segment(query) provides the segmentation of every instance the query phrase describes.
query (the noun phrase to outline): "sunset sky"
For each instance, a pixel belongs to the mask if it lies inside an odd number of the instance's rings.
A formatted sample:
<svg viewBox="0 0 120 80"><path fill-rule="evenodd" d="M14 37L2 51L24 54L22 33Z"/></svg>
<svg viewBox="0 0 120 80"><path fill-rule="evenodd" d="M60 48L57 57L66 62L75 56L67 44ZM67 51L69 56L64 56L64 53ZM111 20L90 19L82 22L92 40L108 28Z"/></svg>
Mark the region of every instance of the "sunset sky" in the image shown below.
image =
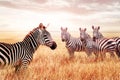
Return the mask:
<svg viewBox="0 0 120 80"><path fill-rule="evenodd" d="M49 30L54 31L60 31L60 27L62 26L64 27L68 27L69 30L78 31L79 29L79 27L85 28L85 27L90 31L92 30L91 27L93 25L97 26L101 26L101 31L116 31L120 32L120 0L0 0L0 31L29 31L38 26L41 21L44 25L50 24L48 28Z"/></svg>

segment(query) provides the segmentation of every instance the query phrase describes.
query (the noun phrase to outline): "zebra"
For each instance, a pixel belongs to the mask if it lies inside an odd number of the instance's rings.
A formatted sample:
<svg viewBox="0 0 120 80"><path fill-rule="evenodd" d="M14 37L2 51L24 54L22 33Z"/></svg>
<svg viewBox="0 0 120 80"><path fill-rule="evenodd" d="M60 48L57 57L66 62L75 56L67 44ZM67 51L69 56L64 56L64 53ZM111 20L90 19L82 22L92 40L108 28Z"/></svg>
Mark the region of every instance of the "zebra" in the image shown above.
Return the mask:
<svg viewBox="0 0 120 80"><path fill-rule="evenodd" d="M19 42L11 44L2 42L0 42L0 68L5 68L3 67L8 66L10 65L14 67L15 68L15 72L17 72L21 70L22 68L23 70L27 68L28 64L29 65L33 58L33 55L40 45L45 45L49 47L53 50L56 49L57 45L55 41L53 41L53 40L50 33L47 31L45 27L41 27L39 26L35 28L27 34L23 40Z"/></svg>
<svg viewBox="0 0 120 80"><path fill-rule="evenodd" d="M95 42L94 43L91 37L86 31L88 29L84 28L86 29L79 28L80 34L80 38L82 42L85 49L86 54L89 56L93 53L91 52L94 52L94 50L97 46Z"/></svg>
<svg viewBox="0 0 120 80"><path fill-rule="evenodd" d="M84 49L82 45L82 41L78 38L75 38L71 36L69 32L67 32L67 28L63 29L61 26L61 38L62 42L65 42L66 43L66 47L68 51L69 55L69 58L73 58L74 57L74 53L75 51L79 52L80 51L84 51Z"/></svg>
<svg viewBox="0 0 120 80"><path fill-rule="evenodd" d="M100 30L100 26L96 27L92 26L93 32L93 40L96 41L98 39L105 38L101 32L98 30ZM114 38L111 38L115 40L117 45L116 50L117 51L115 51L118 57L120 57L120 37L112 37ZM111 55L111 56L115 56L112 52Z"/></svg>
<svg viewBox="0 0 120 80"><path fill-rule="evenodd" d="M102 61L105 56L105 53L108 52L114 52L116 47L116 43L114 39L106 39L108 38L97 39L95 43L92 38L90 36L86 31L87 29L86 28L82 29L83 28L79 28L80 34L80 38L83 43L83 44L85 48L86 52L89 52L86 54L90 54L91 56L92 51L96 56L96 61L97 59L99 54L100 54Z"/></svg>

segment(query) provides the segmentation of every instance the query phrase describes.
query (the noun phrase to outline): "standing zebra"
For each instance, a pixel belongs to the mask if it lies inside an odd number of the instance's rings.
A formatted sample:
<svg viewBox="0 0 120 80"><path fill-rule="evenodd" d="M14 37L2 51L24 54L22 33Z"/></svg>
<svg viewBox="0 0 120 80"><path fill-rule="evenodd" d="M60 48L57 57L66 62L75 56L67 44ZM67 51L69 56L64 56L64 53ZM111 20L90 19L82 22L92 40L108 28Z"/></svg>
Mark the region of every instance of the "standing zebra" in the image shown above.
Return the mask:
<svg viewBox="0 0 120 80"><path fill-rule="evenodd" d="M39 45L45 45L49 47L53 50L57 47L57 44L53 41L51 36L49 32L47 31L45 27L40 27L40 26L36 28L29 32L23 40L23 41L12 44L9 44L0 42L0 68L2 68L6 66L11 65L15 67L15 72L21 70L19 69L23 69L27 68L27 64L28 66L31 61L32 61L33 57L33 53L38 49Z"/></svg>
<svg viewBox="0 0 120 80"><path fill-rule="evenodd" d="M80 32L80 38L82 42L85 49L86 54L89 56L91 55L94 50L97 46L95 42L94 43L91 37L87 32L86 34L86 27L85 29L79 28Z"/></svg>
<svg viewBox="0 0 120 80"><path fill-rule="evenodd" d="M105 53L108 52L114 52L116 47L116 43L114 39L109 39L105 38L96 40L96 42L94 42L90 36L86 31L86 28L84 29L79 28L80 32L80 38L83 43L84 47L85 45L86 50L88 53L86 54L91 54L93 51L96 56L96 58L97 60L99 53L102 59L102 61L105 56Z"/></svg>
<svg viewBox="0 0 120 80"><path fill-rule="evenodd" d="M79 38L75 38L71 36L69 32L67 32L67 28L63 29L61 26L61 37L62 41L66 43L66 47L68 51L70 58L73 58L74 56L74 52L77 51L83 51L84 50L82 44L81 40Z"/></svg>
<svg viewBox="0 0 120 80"><path fill-rule="evenodd" d="M96 27L92 26L93 32L93 40L96 41L98 39L104 38L103 34L98 30L100 30L100 26ZM115 40L117 45L116 50L117 51L115 51L118 57L120 57L120 38L118 37L114 37L113 39ZM114 56L113 52L112 54L111 52L111 56Z"/></svg>

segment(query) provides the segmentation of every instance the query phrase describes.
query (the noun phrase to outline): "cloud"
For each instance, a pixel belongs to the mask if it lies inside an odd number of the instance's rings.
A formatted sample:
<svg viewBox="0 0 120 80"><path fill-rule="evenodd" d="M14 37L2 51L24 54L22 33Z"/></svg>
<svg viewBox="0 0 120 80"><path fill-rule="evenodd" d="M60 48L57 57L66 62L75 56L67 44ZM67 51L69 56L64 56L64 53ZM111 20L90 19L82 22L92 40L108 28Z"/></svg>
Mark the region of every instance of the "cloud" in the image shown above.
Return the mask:
<svg viewBox="0 0 120 80"><path fill-rule="evenodd" d="M72 13L84 15L82 14L92 14L97 12L106 11L110 11L119 10L120 12L120 1L118 0L17 0L13 1L13 0L8 1L10 0L6 0L4 1L0 1L0 5L6 7L14 8L19 9L23 9L42 12L44 11L46 12L59 11L63 11L67 12L67 11Z"/></svg>
<svg viewBox="0 0 120 80"><path fill-rule="evenodd" d="M8 7L13 8L18 8L18 6L13 3L9 1L0 1L0 6Z"/></svg>
<svg viewBox="0 0 120 80"><path fill-rule="evenodd" d="M49 21L53 22L53 20L56 24L60 24L59 22L63 22L61 24L66 25L66 24L70 25L68 24L78 25L76 26L82 25L84 24L88 26L91 25L95 24L96 25L109 26L107 25L113 26L117 26L117 28L120 24L119 25L120 19L120 0L4 0L2 1L0 0L0 9L4 11L5 10L6 10L6 12L2 12L1 17L4 13L6 17L6 15L7 15L9 16L5 18L7 18L12 15L15 14L17 15L12 17L17 18L19 14L21 15L26 14L24 15L28 17L23 17L25 18L23 19L30 18L30 16L33 16L34 19L34 15L30 15L23 13L26 11L30 12L34 12L42 16L36 16L38 23L40 19L44 19L45 23L47 18L49 23ZM4 9L3 7L7 7L8 9ZM11 12L9 11L10 9L11 11ZM8 15L7 13L8 13L10 14ZM21 21L21 16L20 19ZM27 24L26 22L24 23ZM15 12L14 10L15 8ZM29 20L31 19L27 19ZM26 21L28 20L24 20ZM58 19L58 23L57 22ZM22 21L21 23L23 23ZM18 19L19 21L19 18ZM10 20L11 22L11 19Z"/></svg>
<svg viewBox="0 0 120 80"><path fill-rule="evenodd" d="M47 2L49 0L30 0L31 2L35 2L39 4L43 4Z"/></svg>
<svg viewBox="0 0 120 80"><path fill-rule="evenodd" d="M8 24L1 24L0 27L5 28L9 26Z"/></svg>

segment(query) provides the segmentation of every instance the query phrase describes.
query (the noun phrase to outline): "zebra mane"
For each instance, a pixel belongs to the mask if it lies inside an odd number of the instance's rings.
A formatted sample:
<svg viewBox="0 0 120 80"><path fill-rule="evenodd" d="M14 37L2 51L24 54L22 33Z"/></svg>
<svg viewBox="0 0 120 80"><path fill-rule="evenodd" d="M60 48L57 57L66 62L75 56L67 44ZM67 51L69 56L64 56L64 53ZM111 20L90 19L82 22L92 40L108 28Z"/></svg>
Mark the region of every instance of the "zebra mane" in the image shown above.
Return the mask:
<svg viewBox="0 0 120 80"><path fill-rule="evenodd" d="M86 34L87 38L91 39L91 37L87 32Z"/></svg>
<svg viewBox="0 0 120 80"><path fill-rule="evenodd" d="M102 33L100 31L99 33L99 37L102 38L104 37Z"/></svg>
<svg viewBox="0 0 120 80"><path fill-rule="evenodd" d="M35 28L26 35L23 40L27 38L32 34L35 32L33 31L37 31L35 30L39 29L39 27L37 27Z"/></svg>
<svg viewBox="0 0 120 80"><path fill-rule="evenodd" d="M70 33L68 31L67 33L69 36L69 41L71 37L72 37Z"/></svg>

